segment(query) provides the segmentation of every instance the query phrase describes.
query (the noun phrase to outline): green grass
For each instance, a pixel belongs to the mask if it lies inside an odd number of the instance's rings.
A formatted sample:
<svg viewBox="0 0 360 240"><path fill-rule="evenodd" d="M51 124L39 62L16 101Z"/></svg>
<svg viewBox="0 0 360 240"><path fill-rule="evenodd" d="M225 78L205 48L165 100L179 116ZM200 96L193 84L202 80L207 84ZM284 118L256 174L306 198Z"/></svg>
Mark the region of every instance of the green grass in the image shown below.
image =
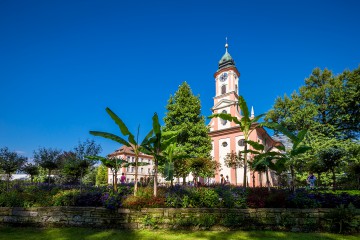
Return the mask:
<svg viewBox="0 0 360 240"><path fill-rule="evenodd" d="M212 240L221 239L225 240L238 239L242 240L246 239L261 240L259 239L277 240L281 239L312 240L333 240L337 239L346 240L356 240L360 238L360 234L354 235L342 235L326 233L297 233L285 232L263 231L188 231L152 230L139 230L135 231L115 230L107 230L83 228L42 228L6 227L2 226L0 229L0 239L3 240L24 240L42 240L55 239L68 240L72 239L81 240L94 240L99 239L103 240L108 239L114 240L118 239L135 240L143 239L146 240L180 240L184 239L189 240Z"/></svg>

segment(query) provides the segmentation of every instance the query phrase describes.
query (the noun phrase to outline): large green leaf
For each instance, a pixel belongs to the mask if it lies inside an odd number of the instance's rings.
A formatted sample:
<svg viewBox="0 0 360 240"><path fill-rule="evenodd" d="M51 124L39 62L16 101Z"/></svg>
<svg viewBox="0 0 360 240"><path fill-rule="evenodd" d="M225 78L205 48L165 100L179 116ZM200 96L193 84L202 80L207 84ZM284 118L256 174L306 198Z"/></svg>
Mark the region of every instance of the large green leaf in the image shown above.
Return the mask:
<svg viewBox="0 0 360 240"><path fill-rule="evenodd" d="M239 96L238 101L238 105L239 105L241 110L243 114L243 116L241 117L246 118L247 121L250 121L250 117L249 119L250 116L247 104L245 100L242 96Z"/></svg>
<svg viewBox="0 0 360 240"><path fill-rule="evenodd" d="M158 117L157 113L154 113L153 118L152 116L153 126L153 130L154 134L158 136L158 138L160 138L161 132L161 128Z"/></svg>
<svg viewBox="0 0 360 240"><path fill-rule="evenodd" d="M107 112L110 116L115 122L118 125L120 130L122 134L126 136L128 135L132 135L125 124L111 109L107 107L106 110Z"/></svg>
<svg viewBox="0 0 360 240"><path fill-rule="evenodd" d="M130 145L127 141L120 137L116 135L110 133L97 131L90 131L90 135L91 134L95 136L100 136L105 138L110 139L114 141L118 142L129 147L130 147Z"/></svg>
<svg viewBox="0 0 360 240"><path fill-rule="evenodd" d="M245 143L247 143L255 149L255 150L262 151L264 150L264 145L261 144L257 142L249 140L245 141Z"/></svg>
<svg viewBox="0 0 360 240"><path fill-rule="evenodd" d="M278 131L282 133L289 138L290 138L293 143L297 141L298 139L293 133L283 126L277 123L273 122L263 122L265 123L261 123L260 125L274 130Z"/></svg>

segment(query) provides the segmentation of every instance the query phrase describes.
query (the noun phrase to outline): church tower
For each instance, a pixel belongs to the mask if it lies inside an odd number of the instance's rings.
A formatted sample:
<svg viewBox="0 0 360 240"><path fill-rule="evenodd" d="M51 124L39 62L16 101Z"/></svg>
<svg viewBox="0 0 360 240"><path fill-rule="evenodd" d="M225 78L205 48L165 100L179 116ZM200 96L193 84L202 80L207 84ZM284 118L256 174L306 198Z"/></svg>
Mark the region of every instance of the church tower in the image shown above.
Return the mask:
<svg viewBox="0 0 360 240"><path fill-rule="evenodd" d="M212 143L212 150L211 155L221 166L221 170L215 173L215 182L220 183L220 173L226 178L227 176L231 184L243 185L244 173L244 169L227 167L225 160L230 153L237 154L245 148L244 134L242 133L240 128L237 124L218 118L212 118L209 124L210 129L209 133ZM228 45L226 42L225 49L225 53L220 60L218 64L218 70L214 73L215 83L215 91L214 104L211 110L213 114L222 113L227 113L238 118L240 120L242 118L241 114L241 110L238 105L239 91L239 83L240 73L235 65L235 62L228 51ZM271 149L280 143L273 140L268 134L265 129L254 124L248 139L264 145L267 149ZM251 172L249 168L247 168L246 176L248 186L265 186L265 178L262 173ZM254 118L254 111L252 107L250 117ZM248 162L252 158L251 154L248 154ZM271 179L269 184L273 185L273 180ZM247 149L251 149L250 144Z"/></svg>
<svg viewBox="0 0 360 240"><path fill-rule="evenodd" d="M218 66L218 70L214 73L215 83L215 90L214 105L212 109L213 114L218 113L228 113L233 116L237 116L240 118L239 110L237 105L239 93L239 80L240 74L238 70L235 65L235 62L232 58L228 51L228 45L226 42L225 49L225 53L220 60ZM219 119L215 119L210 126L211 130L215 130L213 131L224 129L234 126L236 124Z"/></svg>

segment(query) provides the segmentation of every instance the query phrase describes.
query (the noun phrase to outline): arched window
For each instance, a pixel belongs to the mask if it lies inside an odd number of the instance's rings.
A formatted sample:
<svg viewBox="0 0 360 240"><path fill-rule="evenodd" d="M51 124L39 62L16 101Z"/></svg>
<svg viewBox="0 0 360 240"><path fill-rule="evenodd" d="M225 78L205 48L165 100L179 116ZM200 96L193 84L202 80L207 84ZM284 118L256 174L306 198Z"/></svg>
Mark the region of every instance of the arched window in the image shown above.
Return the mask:
<svg viewBox="0 0 360 240"><path fill-rule="evenodd" d="M226 125L227 121L228 120L221 119L221 121L222 125ZM228 111L224 110L221 112L226 114L227 112Z"/></svg>
<svg viewBox="0 0 360 240"><path fill-rule="evenodd" d="M225 94L226 92L226 85L222 85L221 90L221 94Z"/></svg>
<svg viewBox="0 0 360 240"><path fill-rule="evenodd" d="M236 83L235 87L235 91L238 95L238 87Z"/></svg>

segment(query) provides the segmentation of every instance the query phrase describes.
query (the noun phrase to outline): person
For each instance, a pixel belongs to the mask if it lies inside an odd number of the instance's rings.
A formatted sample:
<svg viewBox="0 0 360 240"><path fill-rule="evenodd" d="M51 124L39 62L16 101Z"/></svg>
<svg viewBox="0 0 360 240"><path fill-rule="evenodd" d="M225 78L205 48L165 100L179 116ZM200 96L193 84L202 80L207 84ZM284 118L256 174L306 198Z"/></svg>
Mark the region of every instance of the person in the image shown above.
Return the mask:
<svg viewBox="0 0 360 240"><path fill-rule="evenodd" d="M226 181L225 184L229 185L230 183L228 174L226 177Z"/></svg>
<svg viewBox="0 0 360 240"><path fill-rule="evenodd" d="M225 183L225 179L223 175L224 174L220 174L220 182L223 186Z"/></svg>
<svg viewBox="0 0 360 240"><path fill-rule="evenodd" d="M124 184L126 180L125 174L123 172L122 175L120 179L121 184Z"/></svg>
<svg viewBox="0 0 360 240"><path fill-rule="evenodd" d="M316 177L314 176L312 172L310 172L310 174L307 178L307 182L309 185L310 189L313 189L315 186Z"/></svg>

